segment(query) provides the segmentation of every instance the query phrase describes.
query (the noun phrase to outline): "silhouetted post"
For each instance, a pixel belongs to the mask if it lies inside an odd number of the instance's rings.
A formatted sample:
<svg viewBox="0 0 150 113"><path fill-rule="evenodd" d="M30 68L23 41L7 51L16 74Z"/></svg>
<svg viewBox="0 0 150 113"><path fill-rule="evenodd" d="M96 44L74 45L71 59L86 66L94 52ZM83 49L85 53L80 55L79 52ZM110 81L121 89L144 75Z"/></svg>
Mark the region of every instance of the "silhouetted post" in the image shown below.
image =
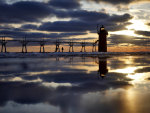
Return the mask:
<svg viewBox="0 0 150 113"><path fill-rule="evenodd" d="M22 53L27 53L27 47L28 41L26 41L26 37L21 41L22 45Z"/></svg>
<svg viewBox="0 0 150 113"><path fill-rule="evenodd" d="M83 42L81 43L82 49L81 47L81 51L82 53L84 49L84 52L86 52L85 47L86 46L85 42Z"/></svg>
<svg viewBox="0 0 150 113"><path fill-rule="evenodd" d="M73 47L74 43L73 45L73 42L70 41L69 44L69 51L70 53L72 48L72 52L74 52Z"/></svg>
<svg viewBox="0 0 150 113"><path fill-rule="evenodd" d="M45 46L44 48L45 44L45 41L44 40L40 42L40 54L42 51L42 47L43 49L43 54L45 51Z"/></svg>
<svg viewBox="0 0 150 113"><path fill-rule="evenodd" d="M104 78L107 73L108 73L107 64L107 58L102 58L104 59L99 59L99 68L98 72L100 77Z"/></svg>
<svg viewBox="0 0 150 113"><path fill-rule="evenodd" d="M60 44L60 43L57 39L55 45L56 43L56 47L55 52L60 52L60 46L59 48Z"/></svg>
<svg viewBox="0 0 150 113"><path fill-rule="evenodd" d="M62 51L63 53L64 49L62 46Z"/></svg>
<svg viewBox="0 0 150 113"><path fill-rule="evenodd" d="M103 25L102 26L101 28L100 26L100 30L98 26L97 28L97 32L99 36L99 38L98 43L99 41L98 46L98 52L107 52L107 38L106 40L108 33L105 29Z"/></svg>
<svg viewBox="0 0 150 113"><path fill-rule="evenodd" d="M1 52L5 52L6 54L7 50L6 48L7 40L6 42L5 37L2 37L1 43L2 47L1 48Z"/></svg>
<svg viewBox="0 0 150 113"><path fill-rule="evenodd" d="M93 45L92 50L92 52L96 52L96 42L95 42L91 45Z"/></svg>

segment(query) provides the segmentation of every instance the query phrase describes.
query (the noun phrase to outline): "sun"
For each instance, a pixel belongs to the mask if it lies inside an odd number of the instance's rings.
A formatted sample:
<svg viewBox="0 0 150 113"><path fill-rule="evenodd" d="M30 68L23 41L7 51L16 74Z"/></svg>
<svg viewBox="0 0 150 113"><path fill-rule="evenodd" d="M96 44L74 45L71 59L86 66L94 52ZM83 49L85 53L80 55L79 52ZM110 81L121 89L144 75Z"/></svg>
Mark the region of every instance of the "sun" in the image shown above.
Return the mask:
<svg viewBox="0 0 150 113"><path fill-rule="evenodd" d="M118 31L114 32L111 32L111 34L124 35L126 35L136 37L141 37L139 35L135 34L135 31L141 30L139 31L143 30L141 31L146 31L150 28L146 25L144 24L147 23L141 20L131 19L133 20L128 21L132 23L131 25L127 26L126 25L127 30Z"/></svg>
<svg viewBox="0 0 150 113"><path fill-rule="evenodd" d="M137 36L134 32L134 30L123 30L121 31L111 32L111 34L124 35L133 36Z"/></svg>
<svg viewBox="0 0 150 113"><path fill-rule="evenodd" d="M131 25L127 26L127 29L130 30L140 30L144 31L149 29L147 25L144 24L147 22L140 20L133 19L129 21L129 22L133 23Z"/></svg>

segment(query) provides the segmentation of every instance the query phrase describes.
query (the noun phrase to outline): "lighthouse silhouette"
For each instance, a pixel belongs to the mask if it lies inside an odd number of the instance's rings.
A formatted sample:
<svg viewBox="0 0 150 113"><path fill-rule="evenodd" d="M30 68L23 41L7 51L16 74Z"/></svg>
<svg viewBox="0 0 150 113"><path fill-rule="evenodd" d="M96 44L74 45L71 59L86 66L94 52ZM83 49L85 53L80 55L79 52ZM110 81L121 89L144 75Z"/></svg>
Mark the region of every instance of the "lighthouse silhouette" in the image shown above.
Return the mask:
<svg viewBox="0 0 150 113"><path fill-rule="evenodd" d="M106 31L103 25L100 27L101 28L97 30L99 36L98 45L98 52L107 52L107 36L108 34L107 29Z"/></svg>

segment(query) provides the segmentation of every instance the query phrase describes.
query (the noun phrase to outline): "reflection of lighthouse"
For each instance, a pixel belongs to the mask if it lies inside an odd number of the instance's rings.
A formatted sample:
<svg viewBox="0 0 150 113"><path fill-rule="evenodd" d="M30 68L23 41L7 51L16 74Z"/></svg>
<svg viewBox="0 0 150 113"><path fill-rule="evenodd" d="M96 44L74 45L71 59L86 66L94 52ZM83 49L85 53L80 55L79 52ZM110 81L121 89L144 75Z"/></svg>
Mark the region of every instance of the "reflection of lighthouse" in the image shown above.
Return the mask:
<svg viewBox="0 0 150 113"><path fill-rule="evenodd" d="M103 25L101 26L103 27L99 27L101 28L97 30L99 36L99 40L97 41L99 42L98 45L98 52L107 52L107 38L106 40L108 33L105 29Z"/></svg>
<svg viewBox="0 0 150 113"><path fill-rule="evenodd" d="M107 73L108 73L107 64L107 58L102 58L104 59L99 59L99 68L98 72L100 77L104 78Z"/></svg>

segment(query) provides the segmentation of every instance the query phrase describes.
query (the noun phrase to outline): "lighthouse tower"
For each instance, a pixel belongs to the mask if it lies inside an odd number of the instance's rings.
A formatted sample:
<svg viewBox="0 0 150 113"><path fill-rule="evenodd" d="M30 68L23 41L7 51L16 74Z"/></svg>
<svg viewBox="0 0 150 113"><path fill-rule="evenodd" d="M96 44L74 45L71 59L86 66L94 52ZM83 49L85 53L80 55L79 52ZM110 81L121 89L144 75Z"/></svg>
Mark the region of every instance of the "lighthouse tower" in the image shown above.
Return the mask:
<svg viewBox="0 0 150 113"><path fill-rule="evenodd" d="M103 25L102 25L98 31L99 38L98 43L99 41L98 46L98 52L107 52L107 36L108 34L107 29L106 31Z"/></svg>

